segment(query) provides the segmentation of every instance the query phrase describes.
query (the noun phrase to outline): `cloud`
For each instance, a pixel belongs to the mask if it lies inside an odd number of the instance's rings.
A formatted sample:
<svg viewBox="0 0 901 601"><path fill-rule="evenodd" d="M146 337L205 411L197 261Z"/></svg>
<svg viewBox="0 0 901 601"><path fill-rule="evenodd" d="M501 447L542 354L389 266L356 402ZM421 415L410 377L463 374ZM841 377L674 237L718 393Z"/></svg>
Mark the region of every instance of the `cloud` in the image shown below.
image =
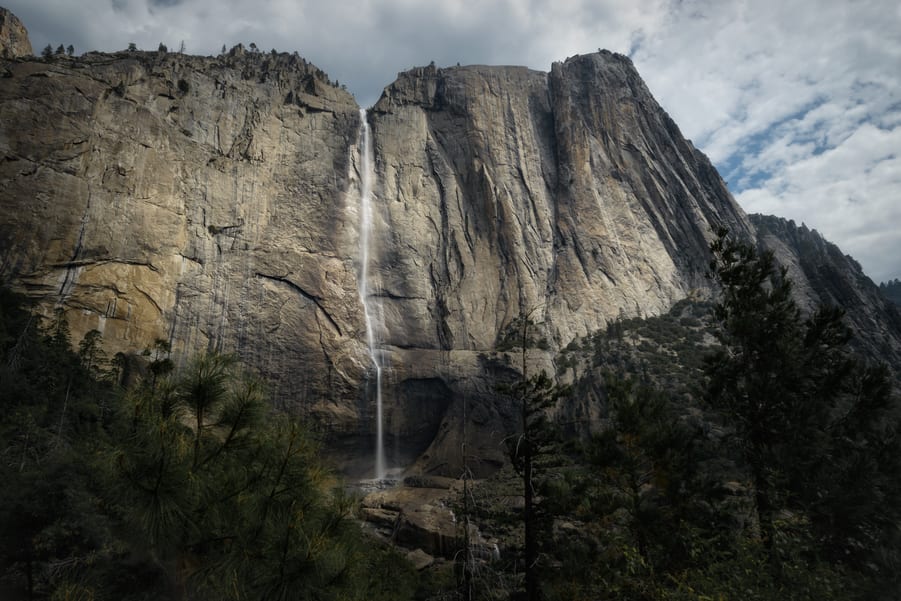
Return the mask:
<svg viewBox="0 0 901 601"><path fill-rule="evenodd" d="M775 214L805 222L859 260L876 281L901 276L901 241L898 162L893 153L901 150L901 11L877 0L807 2L757 1L694 1L675 4L662 27L645 35L645 41L633 57L649 86L680 126L714 160L745 210Z"/></svg>
<svg viewBox="0 0 901 601"><path fill-rule="evenodd" d="M865 122L839 144L823 152L793 161L768 179L764 185L746 190L736 197L743 206L753 206L760 212L777 214L803 222L825 234L834 241L840 239L840 248L869 268L874 279L884 281L898 276L899 238L897 223L901 223L901 203L898 198L901 187L901 128L883 129Z"/></svg>
<svg viewBox="0 0 901 601"><path fill-rule="evenodd" d="M901 115L901 8L878 0L638 0L446 0L440 3L411 0L258 0L81 0L7 0L5 4L26 23L37 51L46 44L73 43L77 51L125 49L130 42L152 50L161 42L176 49L183 40L189 53L214 54L239 42L299 53L349 87L363 106L371 105L398 71L435 61L439 66L458 64L521 64L547 71L553 61L602 47L630 55L653 93L689 137L714 161L747 211L772 213L803 221L856 257L876 280L901 276L901 233L894 233L898 201L897 160L883 151L897 141Z"/></svg>

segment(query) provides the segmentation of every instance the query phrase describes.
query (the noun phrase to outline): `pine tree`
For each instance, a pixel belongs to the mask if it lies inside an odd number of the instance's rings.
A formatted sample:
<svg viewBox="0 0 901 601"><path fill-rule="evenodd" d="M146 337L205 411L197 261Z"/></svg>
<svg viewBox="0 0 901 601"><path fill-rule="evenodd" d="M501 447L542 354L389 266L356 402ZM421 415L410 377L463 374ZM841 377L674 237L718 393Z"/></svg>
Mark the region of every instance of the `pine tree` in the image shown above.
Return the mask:
<svg viewBox="0 0 901 601"><path fill-rule="evenodd" d="M287 416L275 416L267 406L260 382L242 375L233 357L218 355L199 356L179 378L158 380L156 388L136 392L122 414L120 425L125 441L114 450L108 476L115 500L129 523L141 533L156 555L166 562L180 598L242 599L247 598L299 599L340 597L353 583L354 557L364 558L358 531L349 519L352 503L335 489L335 481L318 460L318 447L307 430Z"/></svg>
<svg viewBox="0 0 901 601"><path fill-rule="evenodd" d="M82 362L82 366L96 377L102 375L106 362L106 355L102 348L102 335L97 329L87 331L79 345L78 355Z"/></svg>
<svg viewBox="0 0 901 601"><path fill-rule="evenodd" d="M785 268L777 267L772 252L761 252L721 231L711 247L714 257L711 269L723 292L714 312L722 327L723 349L710 359L708 400L727 416L736 433L751 475L761 538L774 568L779 571L780 558L776 543L776 515L783 508L801 512L810 519L822 550L834 559L848 558L863 550L863 556L870 556L880 535L875 534L877 526L897 532L901 492L895 482L899 474L898 402L892 395L885 367L868 366L853 356L847 346L852 334L844 323L842 310L824 306L804 318L794 299L792 284Z"/></svg>
<svg viewBox="0 0 901 601"><path fill-rule="evenodd" d="M539 459L550 452L556 438L556 433L549 423L547 412L562 397L569 393L568 388L557 386L544 371L529 377L527 355L530 348L548 348L547 340L535 333L537 326L530 317L537 311L533 309L529 313L514 320L507 329L498 346L499 350L519 349L521 362L520 380L503 389L519 404L520 431L507 439L508 453L512 464L522 481L524 503L522 515L524 530L523 558L524 562L526 600L535 601L541 598L540 580L539 576L540 538L544 522L541 509L536 501Z"/></svg>

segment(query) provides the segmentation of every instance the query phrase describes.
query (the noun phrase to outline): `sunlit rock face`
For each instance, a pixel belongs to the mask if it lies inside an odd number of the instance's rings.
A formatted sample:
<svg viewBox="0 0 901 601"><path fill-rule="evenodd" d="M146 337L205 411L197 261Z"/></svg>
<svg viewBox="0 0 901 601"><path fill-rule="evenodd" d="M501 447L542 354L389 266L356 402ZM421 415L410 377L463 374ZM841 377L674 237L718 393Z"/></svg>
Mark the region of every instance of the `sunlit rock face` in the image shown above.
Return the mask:
<svg viewBox="0 0 901 601"><path fill-rule="evenodd" d="M4 8L0 7L0 59L11 59L30 56L33 52L26 28L16 16Z"/></svg>
<svg viewBox="0 0 901 601"><path fill-rule="evenodd" d="M139 352L158 339L170 339L178 357L208 349L234 352L267 380L276 405L313 417L348 473L371 474L376 429L373 355L383 364L387 467L459 476L464 432L476 472L489 472L503 461L503 438L515 428L515 408L497 394L496 383L518 370L520 356L495 352L499 335L517 315L530 314L549 343L548 351L529 351L528 370L552 369L553 351L623 315L655 315L691 293L708 294L706 244L719 224L750 237L754 230L710 164L656 104L628 59L608 52L570 58L544 73L516 67L419 68L401 74L367 115L372 135L372 219L366 290L374 308L373 353L368 349L364 305L361 299L361 115L353 98L298 56L248 53L239 47L225 56L202 58L172 53L128 52L2 62L0 97L0 278L32 296L45 316L63 308L76 342L90 329L101 330L106 353Z"/></svg>
<svg viewBox="0 0 901 601"><path fill-rule="evenodd" d="M356 243L356 222L346 201L354 186L350 177L360 118L353 97L329 83L299 57L246 54L239 48L230 55L211 59L163 53L90 54L78 59L7 63L11 76L0 81L0 196L3 208L0 226L3 276L41 301L48 315L57 304L66 310L75 341L90 328L102 331L107 353L140 351L158 338L171 340L178 354L216 349L237 352L248 364L263 371L278 402L296 409L322 411L336 430L358 430L356 400L368 360L360 341L364 332L352 249Z"/></svg>
<svg viewBox="0 0 901 601"><path fill-rule="evenodd" d="M706 287L707 241L715 224L748 232L747 222L707 160L682 138L674 124L656 104L627 58L603 52L555 64L550 74L511 67L424 68L401 74L373 109L381 214L385 233L381 255L389 343L427 348L483 351L493 348L497 332L517 314L537 308L536 317L547 324L547 334L558 344L593 331L621 313L659 313L694 288Z"/></svg>

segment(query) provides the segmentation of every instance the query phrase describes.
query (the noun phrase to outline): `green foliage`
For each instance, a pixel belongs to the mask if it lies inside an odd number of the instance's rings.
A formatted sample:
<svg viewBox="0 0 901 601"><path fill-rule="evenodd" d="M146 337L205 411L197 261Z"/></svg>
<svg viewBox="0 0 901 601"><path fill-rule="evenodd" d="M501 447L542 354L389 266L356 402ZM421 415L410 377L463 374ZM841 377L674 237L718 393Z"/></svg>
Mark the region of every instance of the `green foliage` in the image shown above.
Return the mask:
<svg viewBox="0 0 901 601"><path fill-rule="evenodd" d="M783 571L786 551L781 548L787 536L789 549L808 536L813 542L811 553L824 559L874 566L874 551L882 547L886 535L895 536L901 516L899 479L899 410L885 367L865 365L851 355L847 346L851 335L839 309L823 307L804 319L793 298L791 284L784 269L777 268L771 253L762 253L721 233L711 247L714 254L713 273L724 291L715 313L722 324L723 349L710 360L708 371L710 382L708 401L722 412L734 429L752 480L761 535L776 573ZM777 514L787 511L797 512L797 519L777 524Z"/></svg>
<svg viewBox="0 0 901 601"><path fill-rule="evenodd" d="M543 509L555 519L544 548L542 590L549 599L890 599L899 588L901 483L898 406L885 367L865 365L848 351L850 335L839 310L827 307L804 316L795 303L790 281L771 256L723 237L714 246L714 274L723 288L717 305L693 301L678 302L668 314L644 319L619 317L605 330L569 344L557 362L559 373L573 370L576 402L600 411L601 426L587 442L569 445L572 461L544 480L540 489Z"/></svg>
<svg viewBox="0 0 901 601"><path fill-rule="evenodd" d="M104 374L107 361L105 353L102 348L102 334L97 330L91 330L85 334L79 345L78 355L83 367L96 378L100 377Z"/></svg>
<svg viewBox="0 0 901 601"><path fill-rule="evenodd" d="M883 282L879 284L880 292L888 299L896 305L901 306L901 280L896 278L887 282Z"/></svg>
<svg viewBox="0 0 901 601"><path fill-rule="evenodd" d="M509 395L518 407L519 419L519 431L507 438L507 450L512 465L521 478L524 503L522 512L523 536L522 562L525 575L525 596L530 601L540 598L539 572L540 568L540 541L549 524L549 517L534 496L541 485L541 458L549 453L555 441L557 432L548 421L548 410L554 406L560 398L569 394L569 388L556 385L544 371L529 377L527 371L527 355L529 348L547 348L547 340L535 332L539 328L531 319L537 308L513 320L499 340L499 349L519 348L521 362L520 379L509 385L501 386L501 390Z"/></svg>
<svg viewBox="0 0 901 601"><path fill-rule="evenodd" d="M358 530L350 520L353 501L341 495L335 480L318 462L318 447L307 430L294 420L271 413L259 382L239 372L234 357L219 355L199 356L182 375L130 394L120 413L117 438L122 441L112 449L107 473L118 510L170 569L169 577L192 595L218 599L269 598L289 599L338 598L352 592L356 567L355 556L365 559Z"/></svg>
<svg viewBox="0 0 901 601"><path fill-rule="evenodd" d="M100 332L89 332L72 353L64 311L58 311L43 329L20 297L0 288L0 399L6 414L0 425L0 476L6 484L0 492L0 590L22 598L79 599L409 599L417 588L415 572L403 558L388 548L373 548L352 518L356 505L322 463L315 438L297 420L275 413L267 403L262 383L243 373L233 357L214 355L198 357L180 374L172 374L168 343L159 340L148 352L148 378L126 392L117 386L118 379L104 370Z"/></svg>
<svg viewBox="0 0 901 601"><path fill-rule="evenodd" d="M109 384L95 379L94 375L70 349L69 331L64 312L59 309L47 326L42 328L39 318L31 313L24 298L0 287L0 404L4 409L4 418L0 424L0 478L5 483L0 495L0 589L21 590L23 595L49 596L69 578L74 568L89 562L101 552L107 539L110 525L100 509L100 502L92 487L94 475L85 459L103 439L103 409L114 394Z"/></svg>

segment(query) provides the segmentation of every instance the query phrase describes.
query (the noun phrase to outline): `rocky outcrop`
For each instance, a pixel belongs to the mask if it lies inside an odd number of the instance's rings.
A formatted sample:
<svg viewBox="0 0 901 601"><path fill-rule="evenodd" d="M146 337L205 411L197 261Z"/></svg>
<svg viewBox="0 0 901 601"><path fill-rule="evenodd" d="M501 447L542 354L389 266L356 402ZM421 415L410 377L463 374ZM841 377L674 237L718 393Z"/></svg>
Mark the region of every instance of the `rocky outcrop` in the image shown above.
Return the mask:
<svg viewBox="0 0 901 601"><path fill-rule="evenodd" d="M297 56L245 53L238 47L229 55L211 59L164 53L88 54L78 59L8 63L9 75L0 86L0 201L3 207L0 240L2 275L40 301L44 312L64 307L76 342L89 329L101 330L107 353L142 350L159 338L171 340L178 355L209 349L233 351L266 376L274 396L283 404L318 413L338 431L356 431L360 420L354 404L368 359L360 343L362 325L352 247L357 237L353 207L348 207L350 155L360 124L354 98L329 83L323 73Z"/></svg>
<svg viewBox="0 0 901 601"><path fill-rule="evenodd" d="M779 263L786 267L796 289L801 306L807 313L821 305L842 307L846 313L846 322L856 334L852 342L859 351L873 360L889 364L897 370L901 365L901 312L890 300L886 299L871 279L865 275L859 264L835 245L827 241L816 231L782 218L757 214L749 216L758 233L758 242L761 247L772 251Z"/></svg>
<svg viewBox="0 0 901 601"><path fill-rule="evenodd" d="M422 562L423 568L433 556L453 560L467 541L470 546L470 552L482 560L492 560L497 558L497 543L485 538L474 525L470 524L467 538L463 520L458 520L452 508L463 506L463 481L446 479L434 487L435 482L428 479L418 482L408 480L404 483L369 493L361 500L361 517L372 526L381 537L414 552L419 551L417 560ZM479 484L470 482L470 486Z"/></svg>
<svg viewBox="0 0 901 601"><path fill-rule="evenodd" d="M106 353L139 352L160 338L170 340L178 356L209 349L235 352L270 383L270 392L279 406L314 416L329 436L329 447L351 473L369 473L374 431L374 379L358 285L360 240L361 118L354 99L296 54L262 54L237 47L224 56L202 58L173 53L127 52L4 62L0 92L0 279L30 293L46 316L61 307L70 321L75 343L90 329L101 330ZM421 474L461 475L464 427L475 474L491 472L504 462L502 440L514 427L515 406L496 392L497 381L516 376L513 356L495 351L499 336L517 316L529 314L550 343L546 351L529 351L529 369L551 368L555 350L623 315L658 314L689 294L708 294L707 243L716 225L753 237L752 227L707 159L690 144L652 97L627 58L603 51L554 64L549 74L516 67L419 68L400 74L368 115L374 144L373 226L370 273L379 356L384 356L387 449L391 463Z"/></svg>
<svg viewBox="0 0 901 601"><path fill-rule="evenodd" d="M32 48L26 28L16 16L4 8L0 7L0 59L11 59L30 56L33 54Z"/></svg>
<svg viewBox="0 0 901 601"><path fill-rule="evenodd" d="M385 324L381 336L401 382L443 372L467 374L462 392L456 395L426 457L424 469L462 470L458 462L445 463L448 449L458 449L464 401L471 405L470 438L480 446L475 454L493 466L500 460L500 442L513 409L497 401L491 383L504 368L503 357L491 362L498 335L517 315L530 314L556 348L597 329L621 315L658 314L694 290L706 290L707 244L718 224L750 236L751 228L707 159L682 137L674 123L656 103L627 58L604 51L555 64L549 74L516 67L421 68L400 74L372 110L371 118L376 147L379 247L374 289L381 288Z"/></svg>

